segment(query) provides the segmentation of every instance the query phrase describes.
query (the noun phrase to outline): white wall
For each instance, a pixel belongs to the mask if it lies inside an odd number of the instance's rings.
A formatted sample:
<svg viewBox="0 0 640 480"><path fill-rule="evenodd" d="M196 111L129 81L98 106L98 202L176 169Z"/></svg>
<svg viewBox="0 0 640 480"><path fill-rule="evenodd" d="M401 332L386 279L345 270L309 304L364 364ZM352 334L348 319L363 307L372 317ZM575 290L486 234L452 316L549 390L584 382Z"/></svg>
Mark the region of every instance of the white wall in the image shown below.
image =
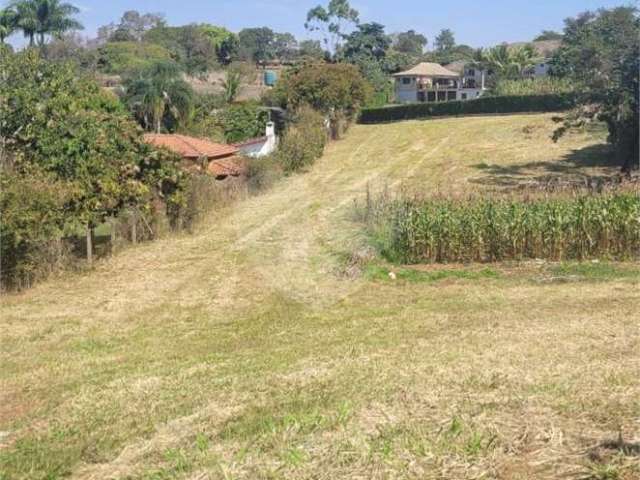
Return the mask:
<svg viewBox="0 0 640 480"><path fill-rule="evenodd" d="M397 77L395 80L395 101L398 103L410 103L417 102L417 83L415 77ZM403 84L402 79L404 78L411 78L411 84Z"/></svg>
<svg viewBox="0 0 640 480"><path fill-rule="evenodd" d="M275 126L272 122L268 122L266 128L266 135L263 141L246 144L238 147L241 153L250 157L260 157L268 155L277 149L277 138L275 134Z"/></svg>

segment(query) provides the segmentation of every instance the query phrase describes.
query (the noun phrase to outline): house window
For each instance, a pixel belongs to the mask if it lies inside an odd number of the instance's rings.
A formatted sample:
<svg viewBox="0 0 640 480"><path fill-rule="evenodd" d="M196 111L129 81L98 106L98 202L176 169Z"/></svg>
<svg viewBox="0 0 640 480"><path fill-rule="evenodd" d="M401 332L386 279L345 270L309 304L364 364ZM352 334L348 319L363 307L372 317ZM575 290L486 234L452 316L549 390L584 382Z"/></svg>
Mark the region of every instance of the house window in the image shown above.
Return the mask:
<svg viewBox="0 0 640 480"><path fill-rule="evenodd" d="M446 93L448 92L442 91L438 91L437 94L437 102L446 101Z"/></svg>
<svg viewBox="0 0 640 480"><path fill-rule="evenodd" d="M468 71L468 75L471 76L475 76L475 70L473 69L469 69Z"/></svg>
<svg viewBox="0 0 640 480"><path fill-rule="evenodd" d="M403 85L407 85L411 84L411 78L407 77L403 77L402 79L402 83Z"/></svg>
<svg viewBox="0 0 640 480"><path fill-rule="evenodd" d="M467 100L467 93L462 93L461 96L461 100Z"/></svg>

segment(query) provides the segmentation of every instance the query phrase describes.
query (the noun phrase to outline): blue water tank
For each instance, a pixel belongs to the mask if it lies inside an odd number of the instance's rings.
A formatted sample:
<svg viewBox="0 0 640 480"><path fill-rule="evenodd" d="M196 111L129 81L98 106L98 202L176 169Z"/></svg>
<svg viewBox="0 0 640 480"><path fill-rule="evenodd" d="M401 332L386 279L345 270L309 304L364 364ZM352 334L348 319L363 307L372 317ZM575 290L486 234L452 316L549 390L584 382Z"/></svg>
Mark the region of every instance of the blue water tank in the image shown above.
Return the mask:
<svg viewBox="0 0 640 480"><path fill-rule="evenodd" d="M264 81L265 85L269 86L273 86L276 84L277 80L277 73L274 71L268 70L264 72Z"/></svg>

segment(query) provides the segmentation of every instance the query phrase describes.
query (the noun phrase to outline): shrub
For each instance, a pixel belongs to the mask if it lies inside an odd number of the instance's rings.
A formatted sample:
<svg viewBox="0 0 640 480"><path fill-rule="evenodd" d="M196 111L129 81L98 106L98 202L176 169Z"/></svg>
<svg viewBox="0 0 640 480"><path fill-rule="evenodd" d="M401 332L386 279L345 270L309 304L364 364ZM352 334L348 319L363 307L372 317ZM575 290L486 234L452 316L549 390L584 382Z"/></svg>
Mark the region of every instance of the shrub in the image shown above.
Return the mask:
<svg viewBox="0 0 640 480"><path fill-rule="evenodd" d="M372 232L376 235L383 253L392 260L409 263L483 262L542 258L552 260L586 259L603 257L621 259L637 257L640 253L640 197L638 191L589 195L585 193L522 198L480 198L458 199L454 198L410 199L403 198L378 202L369 202L366 217Z"/></svg>
<svg viewBox="0 0 640 480"><path fill-rule="evenodd" d="M277 153L277 157L283 169L286 173L297 171L314 163L314 161L322 156L327 139L327 131L325 127L323 116L309 107L302 107L296 114L294 122L288 127L282 140L279 149Z"/></svg>
<svg viewBox="0 0 640 480"><path fill-rule="evenodd" d="M568 110L574 106L575 96L569 92L564 94L536 95L520 95L496 97L488 96L473 100L465 101L456 101L437 103L417 103L362 110L359 122L367 124L442 116L478 114L489 114L535 112L547 112Z"/></svg>
<svg viewBox="0 0 640 480"><path fill-rule="evenodd" d="M268 112L260 109L258 103L246 102L245 103L233 104L218 113L218 121L224 132L224 138L227 143L236 143L251 138L262 136L265 134L265 128L268 121Z"/></svg>
<svg viewBox="0 0 640 480"><path fill-rule="evenodd" d="M19 288L28 287L38 279L46 276L52 265L62 257L62 242L64 219L64 204L69 198L64 184L55 181L49 176L35 173L20 175L3 168L0 178L0 210L2 214L2 221L0 231L0 280L2 288ZM56 249L60 251L58 255L54 255Z"/></svg>
<svg viewBox="0 0 640 480"><path fill-rule="evenodd" d="M266 190L270 188L282 177L284 173L282 165L277 155L270 155L252 159L248 163L248 173L247 171L249 193L258 193Z"/></svg>
<svg viewBox="0 0 640 480"><path fill-rule="evenodd" d="M548 77L514 80L500 79L491 90L490 95L495 96L544 95L561 94L574 92L576 88L575 82L565 78Z"/></svg>

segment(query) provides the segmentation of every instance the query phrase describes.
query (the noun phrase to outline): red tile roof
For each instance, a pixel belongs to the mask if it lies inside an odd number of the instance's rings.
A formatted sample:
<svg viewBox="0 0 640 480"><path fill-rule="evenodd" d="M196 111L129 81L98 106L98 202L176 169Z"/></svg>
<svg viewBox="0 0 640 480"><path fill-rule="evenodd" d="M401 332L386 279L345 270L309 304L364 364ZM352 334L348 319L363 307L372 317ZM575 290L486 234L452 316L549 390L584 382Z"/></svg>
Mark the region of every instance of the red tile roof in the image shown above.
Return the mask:
<svg viewBox="0 0 640 480"><path fill-rule="evenodd" d="M184 158L207 158L211 159L228 157L238 153L238 148L232 145L219 144L211 141L183 135L173 134L145 134L143 138L145 142L158 147L164 147L180 155Z"/></svg>
<svg viewBox="0 0 640 480"><path fill-rule="evenodd" d="M210 162L207 168L207 172L215 176L238 176L246 173L246 165L244 165L242 161L238 160L236 161L229 159L224 159L220 160L215 160Z"/></svg>

